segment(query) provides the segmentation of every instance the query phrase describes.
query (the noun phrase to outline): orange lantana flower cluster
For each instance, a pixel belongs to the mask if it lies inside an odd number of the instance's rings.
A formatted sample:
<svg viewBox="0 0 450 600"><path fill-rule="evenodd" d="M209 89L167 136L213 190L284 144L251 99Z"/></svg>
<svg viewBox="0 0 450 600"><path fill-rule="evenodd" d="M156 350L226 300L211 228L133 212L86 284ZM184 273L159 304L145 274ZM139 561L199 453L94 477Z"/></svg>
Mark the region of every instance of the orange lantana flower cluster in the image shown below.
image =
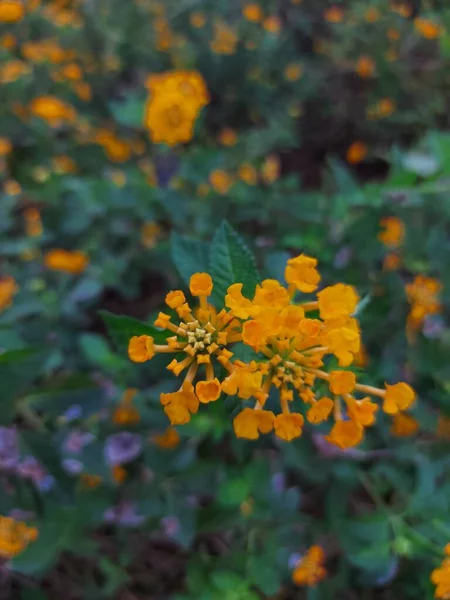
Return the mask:
<svg viewBox="0 0 450 600"><path fill-rule="evenodd" d="M193 312L182 291L171 291L166 298L167 304L180 318L179 324L172 323L170 315L161 312L154 324L173 333L165 345L156 345L152 336L134 336L129 343L129 357L136 362L145 362L159 352L180 353L183 359L176 358L166 367L177 376L186 369L186 377L177 392L161 395L161 401L172 425L187 423L201 404L217 401L223 392L249 402L233 420L234 430L238 437L254 439L273 430L279 438L288 441L301 436L305 418L311 423L320 424L333 416L334 422L327 438L332 443L342 448L353 447L363 440L365 428L373 424L378 406L371 397L381 399L384 412L394 416L409 407L414 400L414 391L404 382L380 389L359 383L354 372L348 369L360 351L360 333L358 323L354 315L359 299L353 287L339 283L316 292L320 281L316 259L302 255L288 260L285 271L286 287L271 279L264 280L256 288L252 299L242 295L243 283L236 283L230 286L224 299L226 308L218 312L208 301L214 283L207 273L196 273L190 279L190 293L199 298L200 306ZM246 363L238 359L229 347L239 341L253 350L254 358ZM272 389L279 400L281 411L276 413L266 408ZM294 299L298 292L315 293L314 300L296 304Z"/></svg>
<svg viewBox="0 0 450 600"><path fill-rule="evenodd" d="M36 540L38 536L38 530L34 527L29 527L23 522L17 521L9 517L0 516L0 557L8 559L13 558L22 552L27 547L29 543Z"/></svg>
<svg viewBox="0 0 450 600"><path fill-rule="evenodd" d="M312 545L302 558L298 562L292 574L292 578L295 584L303 586L313 587L326 577L327 572L323 565L325 561L325 553L321 546L317 545Z"/></svg>
<svg viewBox="0 0 450 600"><path fill-rule="evenodd" d="M444 551L446 556L439 567L434 570L431 574L431 581L436 587L434 596L439 599L446 600L450 597L450 544L446 544Z"/></svg>
<svg viewBox="0 0 450 600"><path fill-rule="evenodd" d="M405 289L408 300L411 306L407 321L407 332L410 336L422 327L426 316L438 314L442 311L442 306L438 296L442 290L442 283L436 279L422 275L417 275L411 283L407 284Z"/></svg>
<svg viewBox="0 0 450 600"><path fill-rule="evenodd" d="M200 73L193 71L176 70L163 73L150 75L147 80L146 86L150 92L150 97L147 103L144 118L144 124L149 131L152 141L156 143L165 143L171 146L181 143L186 143L192 139L195 122L201 109L209 103L209 94L205 83Z"/></svg>

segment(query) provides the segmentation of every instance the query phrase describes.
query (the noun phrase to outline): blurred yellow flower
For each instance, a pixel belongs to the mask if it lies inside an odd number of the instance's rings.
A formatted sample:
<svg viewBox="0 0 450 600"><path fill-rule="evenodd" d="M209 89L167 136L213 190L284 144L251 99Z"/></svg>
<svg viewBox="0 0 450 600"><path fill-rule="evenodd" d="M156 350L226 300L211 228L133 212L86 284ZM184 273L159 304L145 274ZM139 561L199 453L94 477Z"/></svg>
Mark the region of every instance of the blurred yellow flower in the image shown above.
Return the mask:
<svg viewBox="0 0 450 600"><path fill-rule="evenodd" d="M81 273L85 270L89 263L89 259L85 253L81 251L71 251L60 249L53 249L46 254L44 258L44 263L47 268L54 270L61 271L76 275Z"/></svg>

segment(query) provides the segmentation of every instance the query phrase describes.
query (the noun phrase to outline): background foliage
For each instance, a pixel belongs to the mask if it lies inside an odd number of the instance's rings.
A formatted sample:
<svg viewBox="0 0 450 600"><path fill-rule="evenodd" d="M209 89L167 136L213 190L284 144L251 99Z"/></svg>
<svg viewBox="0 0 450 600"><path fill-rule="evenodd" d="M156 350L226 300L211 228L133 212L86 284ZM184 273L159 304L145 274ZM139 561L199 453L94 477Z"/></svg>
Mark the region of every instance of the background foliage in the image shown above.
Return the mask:
<svg viewBox="0 0 450 600"><path fill-rule="evenodd" d="M0 436L1 514L16 516L39 527L39 538L6 566L4 593L25 600L72 598L282 599L433 598L430 576L450 535L448 420L450 416L450 332L447 318L450 286L450 138L448 128L448 70L450 54L450 11L444 2L285 0L258 0L262 15L252 22L241 2L182 1L158 3L149 0L77 2L26 1L24 18L8 23L0 0L0 255L1 283L11 276L19 286L11 305L0 300ZM158 395L172 385L159 358L141 367L129 362L125 348L131 335L147 334L168 290L185 286L192 272L209 270L222 292L245 269L251 251L262 275L282 279L286 257L303 252L318 257L325 284L343 281L356 286L363 300L360 311L367 367L375 383L405 378L418 390L413 435L399 435L387 418L379 420L362 448L342 452L329 447L320 435L309 430L292 445L269 439L252 443L233 438L230 405L215 403L170 439ZM212 98L199 117L191 143L175 147L153 144L143 124L147 75L180 68L200 71ZM409 302L404 288L420 273L441 281L440 312L427 316L413 336L406 333ZM317 588L298 589L290 581L295 557L316 543L326 551L328 576ZM76 116L56 125L36 116L32 102L51 95L72 106ZM120 471L107 453L111 438L123 430L135 434L139 449ZM53 248L84 252L90 260L85 269L71 273L50 268L45 256ZM128 388L138 388L133 402L140 421L129 427L114 423L114 413ZM381 219L397 216L406 233L392 245L380 242Z"/></svg>

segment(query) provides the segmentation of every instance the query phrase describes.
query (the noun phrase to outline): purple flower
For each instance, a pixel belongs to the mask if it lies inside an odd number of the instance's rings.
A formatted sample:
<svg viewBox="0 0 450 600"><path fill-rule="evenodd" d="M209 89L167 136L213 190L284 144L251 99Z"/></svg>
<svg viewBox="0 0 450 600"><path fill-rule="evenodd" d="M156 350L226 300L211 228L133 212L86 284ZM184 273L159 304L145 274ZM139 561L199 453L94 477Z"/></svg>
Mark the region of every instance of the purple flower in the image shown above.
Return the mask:
<svg viewBox="0 0 450 600"><path fill-rule="evenodd" d="M0 427L0 469L10 469L16 466L19 460L19 450L18 446L17 433L15 428Z"/></svg>
<svg viewBox="0 0 450 600"><path fill-rule="evenodd" d="M105 457L109 465L114 466L124 464L132 461L140 454L142 446L142 441L140 435L128 432L121 432L112 435L106 440L105 449Z"/></svg>
<svg viewBox="0 0 450 600"><path fill-rule="evenodd" d="M64 447L66 451L73 453L78 453L87 445L92 442L95 436L91 433L85 432L78 430L74 430L69 434L64 443Z"/></svg>
<svg viewBox="0 0 450 600"><path fill-rule="evenodd" d="M76 475L82 472L83 468L83 463L75 459L69 458L67 458L62 461L63 468L70 474Z"/></svg>
<svg viewBox="0 0 450 600"><path fill-rule="evenodd" d="M47 472L37 460L32 456L27 456L18 466L17 473L24 478L29 479L42 491L47 491L54 485L54 478L50 475Z"/></svg>
<svg viewBox="0 0 450 600"><path fill-rule="evenodd" d="M281 473L275 473L272 477L271 484L272 482L272 488L274 492L278 495L282 494L286 488L286 483L285 476L284 474L280 472Z"/></svg>
<svg viewBox="0 0 450 600"><path fill-rule="evenodd" d="M103 515L103 519L108 523L118 524L128 526L139 526L145 521L145 517L137 514L135 503L128 501L124 501L119 504L106 510Z"/></svg>
<svg viewBox="0 0 450 600"><path fill-rule="evenodd" d="M289 556L288 565L289 569L294 569L302 558L302 555L299 553L293 553Z"/></svg>
<svg viewBox="0 0 450 600"><path fill-rule="evenodd" d="M423 335L429 339L436 339L441 337L445 329L445 324L442 316L438 315L427 315L424 320L423 329Z"/></svg>
<svg viewBox="0 0 450 600"><path fill-rule="evenodd" d="M161 524L163 528L165 534L169 537L174 537L178 532L180 528L180 523L177 517L172 516L168 516L161 519Z"/></svg>
<svg viewBox="0 0 450 600"><path fill-rule="evenodd" d="M69 422L80 419L82 416L82 408L80 405L76 404L71 406L67 409L63 415L64 419L68 422Z"/></svg>
<svg viewBox="0 0 450 600"><path fill-rule="evenodd" d="M352 252L351 248L344 246L336 253L334 261L334 268L341 269L347 267L352 258Z"/></svg>

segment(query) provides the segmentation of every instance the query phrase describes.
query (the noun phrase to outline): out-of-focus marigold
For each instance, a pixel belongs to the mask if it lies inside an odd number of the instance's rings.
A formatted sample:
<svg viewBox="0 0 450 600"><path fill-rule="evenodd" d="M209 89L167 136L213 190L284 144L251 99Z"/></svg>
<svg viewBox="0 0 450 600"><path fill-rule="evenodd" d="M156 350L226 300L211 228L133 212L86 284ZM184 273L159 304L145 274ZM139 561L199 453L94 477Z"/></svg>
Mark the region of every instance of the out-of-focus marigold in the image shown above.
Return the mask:
<svg viewBox="0 0 450 600"><path fill-rule="evenodd" d="M171 291L166 298L166 303L180 318L179 324L173 324L169 315L160 313L154 325L175 334L166 339L167 344L156 344L152 336L134 336L129 342L129 357L136 362L144 362L153 358L156 353L172 353L185 356L171 361L167 368L177 376L187 369L186 377L176 392L161 395L161 401L173 426L187 423L200 405L217 401L222 393L238 397L246 401L255 400L253 407L246 405L233 421L235 433L238 437L254 439L273 430L280 439L288 441L301 436L305 418L312 424L323 423L332 415L334 422L327 440L344 449L356 445L363 439L365 428L373 425L378 405L371 398L381 399L383 411L394 416L409 408L415 399L414 391L407 383L388 384L382 389L359 383L355 373L347 369L354 361L360 350L360 328L354 315L359 298L353 287L339 283L316 292L320 281L316 259L302 255L288 261L285 271L286 287L275 280L267 279L257 285L252 299L243 296L243 283L235 283L228 288L225 298L225 308L219 312L207 301L213 290L213 281L207 273L196 273L190 279L190 293L200 301L200 307L192 311L182 290ZM234 358L229 346L240 341L254 350L255 359L247 363ZM280 400L281 412L277 414L264 408L272 388L276 388ZM300 292L317 294L315 300L294 304L292 299ZM303 402L292 411L295 395ZM340 368L334 367L336 358Z"/></svg>
<svg viewBox="0 0 450 600"><path fill-rule="evenodd" d="M0 312L11 306L14 295L18 292L19 288L14 278L10 276L6 276L4 277L0 277Z"/></svg>
<svg viewBox="0 0 450 600"><path fill-rule="evenodd" d="M25 15L25 7L23 2L19 0L0 0L0 22L7 23L14 23L22 20Z"/></svg>
<svg viewBox="0 0 450 600"><path fill-rule="evenodd" d="M46 267L52 270L62 271L76 275L81 273L85 270L89 263L89 259L85 253L81 251L70 251L62 249L54 249L45 254L44 261Z"/></svg>
<svg viewBox="0 0 450 600"><path fill-rule="evenodd" d="M439 295L442 290L442 284L436 279L422 275L417 275L411 283L407 284L405 289L408 300L411 306L407 321L407 332L411 335L422 327L426 316L440 313L443 308L439 299Z"/></svg>
<svg viewBox="0 0 450 600"><path fill-rule="evenodd" d="M316 585L327 576L327 571L323 565L325 561L325 553L321 546L312 545L305 554L299 561L292 574L293 581L296 585L312 587Z"/></svg>
<svg viewBox="0 0 450 600"><path fill-rule="evenodd" d="M446 555L439 567L432 571L430 579L431 581L436 587L434 597L443 600L448 600L450 597L450 544L447 544L444 549L445 555Z"/></svg>
<svg viewBox="0 0 450 600"><path fill-rule="evenodd" d="M417 17L414 21L414 26L417 32L423 37L427 39L435 39L439 37L444 31L443 27L439 24L429 19L421 17Z"/></svg>
<svg viewBox="0 0 450 600"><path fill-rule="evenodd" d="M209 103L209 94L205 83L199 72L177 70L149 76L146 83L151 95L147 102L144 119L144 124L149 131L154 143L165 143L172 146L181 143L185 143L191 140L195 121L201 109Z"/></svg>
<svg viewBox="0 0 450 600"><path fill-rule="evenodd" d="M42 96L34 99L29 106L31 114L44 120L53 127L59 126L65 123L74 121L76 117L76 113L73 107L58 98L51 96Z"/></svg>
<svg viewBox="0 0 450 600"><path fill-rule="evenodd" d="M29 544L37 539L38 535L38 530L34 527L29 527L23 522L15 520L9 517L0 516L0 557L10 559L20 554Z"/></svg>
<svg viewBox="0 0 450 600"><path fill-rule="evenodd" d="M385 217L380 220L380 226L382 227L382 231L378 235L379 241L390 248L398 248L402 244L405 233L405 229L403 221L397 217L389 216L391 217Z"/></svg>

